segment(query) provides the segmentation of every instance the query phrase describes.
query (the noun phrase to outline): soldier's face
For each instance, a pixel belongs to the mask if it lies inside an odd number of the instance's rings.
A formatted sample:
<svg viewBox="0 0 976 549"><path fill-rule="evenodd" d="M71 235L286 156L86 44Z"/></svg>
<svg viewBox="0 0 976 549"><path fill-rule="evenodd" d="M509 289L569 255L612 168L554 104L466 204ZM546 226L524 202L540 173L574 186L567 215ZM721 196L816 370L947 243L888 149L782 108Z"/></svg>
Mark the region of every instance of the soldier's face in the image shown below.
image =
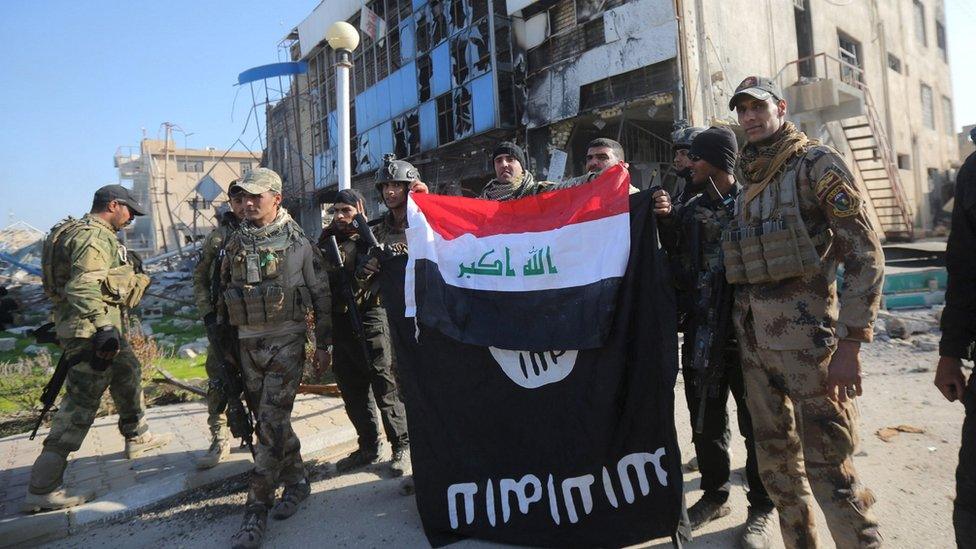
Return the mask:
<svg viewBox="0 0 976 549"><path fill-rule="evenodd" d="M230 198L230 206L233 213L238 219L243 219L245 216L245 208L244 199L242 195L238 194Z"/></svg>
<svg viewBox="0 0 976 549"><path fill-rule="evenodd" d="M134 216L130 208L124 203L117 201L112 201L109 205L109 212L111 213L110 222L114 229L118 231L123 229L132 223Z"/></svg>
<svg viewBox="0 0 976 549"><path fill-rule="evenodd" d="M708 182L709 179L712 175L715 167L700 158L697 158L691 161L692 165L691 170L691 177L694 184L699 185L703 185Z"/></svg>
<svg viewBox="0 0 976 549"><path fill-rule="evenodd" d="M494 158L494 167L497 180L503 183L510 183L521 178L524 170L520 162L514 156L506 154L500 154Z"/></svg>
<svg viewBox="0 0 976 549"><path fill-rule="evenodd" d="M345 230L349 228L355 216L360 211L354 206L343 203L336 203L331 209L334 216L334 221L341 230Z"/></svg>
<svg viewBox="0 0 976 549"><path fill-rule="evenodd" d="M244 207L244 214L247 219L258 226L262 226L273 221L277 214L281 199L281 195L270 191L266 191L259 194L242 193L242 199Z"/></svg>
<svg viewBox="0 0 976 549"><path fill-rule="evenodd" d="M611 147L592 147L587 150L586 159L586 171L589 173L599 172L620 162L620 159Z"/></svg>
<svg viewBox="0 0 976 549"><path fill-rule="evenodd" d="M692 167L692 163L688 156L688 149L681 148L674 151L674 155L673 162L675 170L678 174L684 176Z"/></svg>
<svg viewBox="0 0 976 549"><path fill-rule="evenodd" d="M403 207L406 202L407 192L407 185L402 182L384 182L382 188L382 196L386 207L392 210Z"/></svg>
<svg viewBox="0 0 976 549"><path fill-rule="evenodd" d="M784 100L776 100L772 98L765 100L760 100L746 95L739 99L736 105L736 111L739 123L745 132L749 143L755 143L764 141L776 133L785 122L786 104Z"/></svg>

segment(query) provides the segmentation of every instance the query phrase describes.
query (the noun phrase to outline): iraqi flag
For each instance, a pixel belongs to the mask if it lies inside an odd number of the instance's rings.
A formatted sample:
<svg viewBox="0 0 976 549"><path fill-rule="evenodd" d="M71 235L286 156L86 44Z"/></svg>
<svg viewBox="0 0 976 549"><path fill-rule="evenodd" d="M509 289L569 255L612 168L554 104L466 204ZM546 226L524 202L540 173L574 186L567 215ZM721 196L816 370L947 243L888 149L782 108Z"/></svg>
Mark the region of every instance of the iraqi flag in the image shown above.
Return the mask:
<svg viewBox="0 0 976 549"><path fill-rule="evenodd" d="M630 250L629 174L626 168L616 165L588 184L511 201L496 201L413 193L409 197L407 239L410 252L405 281L406 314L454 339L470 344L537 351L553 349L589 349L601 346L608 334L616 295L626 268Z"/></svg>
<svg viewBox="0 0 976 549"><path fill-rule="evenodd" d="M415 221L422 210L427 220L425 250L415 257L417 237L410 243L411 267L403 256L383 262L379 275L397 359L398 381L407 411L418 510L429 542L438 547L468 537L513 544L550 547L625 546L674 534L681 513L682 479L674 422L674 384L677 371L677 344L675 306L670 277L653 222L649 191L629 197L622 229L596 238L581 235L573 244L582 256L617 261L620 245L628 249L621 270L594 271L587 263L566 260L567 242L530 240L528 247L548 246L556 270L578 268L576 285L565 282L539 288L515 290L502 284L467 287L444 282L463 268L496 269L493 257L453 255L451 270L438 266L444 242L462 238L442 239L435 227L479 224L446 207L444 220L422 196L413 204ZM617 169L607 181L512 203L512 212L534 212L539 220L522 219L494 216L512 224L491 228L477 226L479 235L512 235L512 241L534 233L558 234L561 227L541 222L566 214L566 198L589 204L586 191L614 208L591 210L588 221L566 222L571 226L621 215L615 187L626 175ZM560 332L570 330L599 343L590 349L571 340L539 351L540 342L560 340ZM416 269L415 319L405 316L405 299L415 294L403 289L411 269ZM507 307L520 307L515 295L537 303L516 314L491 302L493 297L505 301ZM464 326L477 324L488 344L470 344ZM491 327L480 322L490 317L507 339L503 346L493 345ZM600 288L617 295L601 306L586 303L587 296L600 295ZM582 326L580 306L605 316ZM547 303L550 291L572 296L561 306ZM523 259L530 272L549 265L544 253L541 262ZM447 298L431 299L431 286ZM470 300L460 305L444 302L449 298ZM488 245L472 252L483 254L498 245ZM495 278L506 277L506 260L502 257L502 273ZM548 211L548 204L558 205L559 214ZM428 314L428 304L441 310ZM509 328L516 323L523 334Z"/></svg>

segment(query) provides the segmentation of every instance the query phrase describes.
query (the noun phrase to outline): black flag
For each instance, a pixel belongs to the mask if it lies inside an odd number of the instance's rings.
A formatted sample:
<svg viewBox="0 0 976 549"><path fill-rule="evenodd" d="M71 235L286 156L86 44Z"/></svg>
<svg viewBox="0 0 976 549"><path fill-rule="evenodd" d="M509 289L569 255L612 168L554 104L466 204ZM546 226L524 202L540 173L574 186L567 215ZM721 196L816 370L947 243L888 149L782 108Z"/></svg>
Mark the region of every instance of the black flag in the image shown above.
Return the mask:
<svg viewBox="0 0 976 549"><path fill-rule="evenodd" d="M407 410L418 509L430 544L440 546L466 537L537 546L624 546L675 533L681 511L682 479L674 422L673 390L677 369L677 343L674 295L650 210L651 194L643 191L630 197L631 244L628 264L618 293L611 330L602 347L594 349L523 352L464 344L422 324L417 331L413 318L404 318L403 286L405 259L389 261L383 264L383 289L396 351L398 375ZM581 241L580 246L605 246L613 243ZM537 318L536 322L553 322L552 318Z"/></svg>

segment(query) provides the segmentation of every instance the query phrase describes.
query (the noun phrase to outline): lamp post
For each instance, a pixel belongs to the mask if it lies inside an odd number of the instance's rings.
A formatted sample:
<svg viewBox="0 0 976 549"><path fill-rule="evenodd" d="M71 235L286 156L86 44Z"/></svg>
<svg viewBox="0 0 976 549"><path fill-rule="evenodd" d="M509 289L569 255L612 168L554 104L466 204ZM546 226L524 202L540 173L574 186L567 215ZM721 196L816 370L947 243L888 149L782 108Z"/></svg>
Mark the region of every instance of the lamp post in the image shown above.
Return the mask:
<svg viewBox="0 0 976 549"><path fill-rule="evenodd" d="M351 188L351 163L349 106L350 102L349 91L349 73L352 66L352 52L358 45L360 40L358 32L352 25L344 21L339 21L330 26L326 33L326 40L336 53L336 90L338 118L337 123L339 132L338 145L339 190Z"/></svg>

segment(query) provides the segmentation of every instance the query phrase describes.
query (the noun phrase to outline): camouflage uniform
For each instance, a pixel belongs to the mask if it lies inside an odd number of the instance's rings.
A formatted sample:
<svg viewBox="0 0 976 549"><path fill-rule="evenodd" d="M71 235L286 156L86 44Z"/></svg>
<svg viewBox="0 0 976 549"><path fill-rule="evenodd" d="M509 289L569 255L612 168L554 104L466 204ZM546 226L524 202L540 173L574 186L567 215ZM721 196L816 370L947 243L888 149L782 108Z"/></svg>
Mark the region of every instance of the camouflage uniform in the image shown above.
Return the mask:
<svg viewBox="0 0 976 549"><path fill-rule="evenodd" d="M692 426L696 425L700 408L699 373L692 368L695 338L700 325L706 321L698 308L701 290L696 283L704 272L722 272L721 234L731 220L731 212L708 191L685 199L685 204L676 204L671 215L662 219L660 227L661 240L675 268L675 286L691 299L679 302L680 316L686 320L682 350L682 370L686 398ZM736 402L738 425L747 451L746 470L749 504L758 509L772 509L773 504L760 479L751 420L746 403L740 356L731 325L715 327L726 334L723 356L725 368L716 393L708 395L701 433L693 433L693 441L701 475L701 487L707 496L722 502L727 500L730 489L730 438L727 401L730 391ZM728 193L732 198L739 195L741 188L737 183Z"/></svg>
<svg viewBox="0 0 976 549"><path fill-rule="evenodd" d="M219 275L219 262L227 240L238 222L231 212L224 214L227 219L207 236L202 246L200 259L193 272L193 284L196 306L200 315L206 322L208 317L216 314L215 308L216 296L212 295L214 278ZM227 406L227 397L214 381L220 379L220 357L212 342L208 347L207 357L205 367L209 382L207 390L208 424L213 438L222 441L227 439L227 422L224 413Z"/></svg>
<svg viewBox="0 0 976 549"><path fill-rule="evenodd" d="M532 173L526 170L518 181L509 184L493 179L486 184L478 198L502 201L516 199L534 195L551 190L553 190L553 183L548 181L536 181Z"/></svg>
<svg viewBox="0 0 976 549"><path fill-rule="evenodd" d="M370 356L368 362L363 355L363 349L349 316L346 299L334 299L332 315L334 328L334 371L345 405L347 414L357 431L359 448L369 454L377 452L379 445L379 423L376 411L377 407L388 440L395 450L408 448L409 440L404 407L400 398L393 371L393 352L386 310L381 306L377 276L355 276L360 265L366 259L359 249L359 234L351 237L337 237L343 264L355 286L353 289ZM387 224L385 220L373 231L380 244L402 243L405 247L405 235L402 230ZM326 260L332 284L338 286L337 266ZM329 237L323 231L323 240Z"/></svg>
<svg viewBox="0 0 976 549"><path fill-rule="evenodd" d="M852 399L839 403L826 396L828 367L839 338L870 343L880 297L883 269L883 254L853 177L840 156L831 148L811 142L804 141L765 187L745 177L742 161L737 168L737 179L747 185L737 204L734 227L724 235L726 274L737 285L733 317L742 357L748 406L752 417L762 479L779 512L782 533L786 547L813 547L818 544L814 519L814 498L820 504L837 547L873 547L880 544L877 521L869 510L874 501L873 493L860 483L851 458L858 441L856 427L857 410ZM842 303L838 301L837 276L839 263L844 263ZM786 275L801 264L803 273ZM749 144L743 152L760 150Z"/></svg>
<svg viewBox="0 0 976 549"><path fill-rule="evenodd" d="M90 339L99 328L113 326L122 334L124 310L138 302L149 283L148 276L135 273L124 247L119 244L114 227L97 216L88 213L81 220L69 220L55 246L50 267L53 286L60 289L52 297L57 334L66 357L91 350ZM50 432L44 441L44 449L32 470L29 491L34 494L47 494L61 486L68 455L79 449L95 417L104 391L108 388L119 415L118 429L127 440L136 439L149 430L145 420L141 382L141 366L125 338L121 338L119 353L105 371L96 371L88 361L83 361L70 368L66 381L66 393L53 419Z"/></svg>
<svg viewBox="0 0 976 549"><path fill-rule="evenodd" d="M315 335L318 347L324 347L331 338L329 286L320 255L285 209L281 207L275 221L259 229L246 221L229 237L221 267L222 292L219 309L238 330L241 363L246 389L252 402L258 403L255 412L257 420L254 470L251 477L247 503L271 506L278 483L289 486L304 482L306 475L300 453L300 443L292 428L290 417L305 361L304 352L307 312L313 309L316 321Z"/></svg>

